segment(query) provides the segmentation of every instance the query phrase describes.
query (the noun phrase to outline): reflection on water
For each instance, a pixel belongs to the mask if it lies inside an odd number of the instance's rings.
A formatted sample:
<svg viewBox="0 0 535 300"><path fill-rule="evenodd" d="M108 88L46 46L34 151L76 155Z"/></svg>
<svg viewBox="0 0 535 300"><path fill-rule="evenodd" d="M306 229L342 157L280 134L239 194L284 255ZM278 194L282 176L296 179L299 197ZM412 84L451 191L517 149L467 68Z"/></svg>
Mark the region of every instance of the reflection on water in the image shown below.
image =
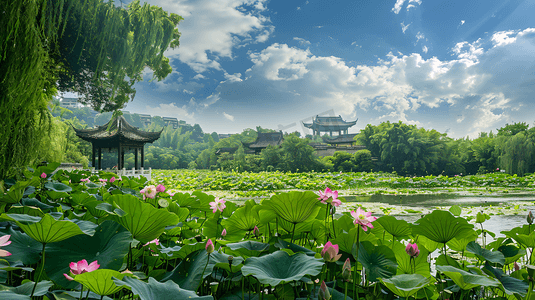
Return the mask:
<svg viewBox="0 0 535 300"><path fill-rule="evenodd" d="M446 206L456 205L463 206L499 206L511 201L535 201L535 195L528 194L526 195L501 195L497 196L489 195L481 195L475 196L471 195L449 194L431 194L397 195L388 195L376 194L378 195L360 196L345 196L346 202L362 202L383 203L393 205L414 206L423 207Z"/></svg>

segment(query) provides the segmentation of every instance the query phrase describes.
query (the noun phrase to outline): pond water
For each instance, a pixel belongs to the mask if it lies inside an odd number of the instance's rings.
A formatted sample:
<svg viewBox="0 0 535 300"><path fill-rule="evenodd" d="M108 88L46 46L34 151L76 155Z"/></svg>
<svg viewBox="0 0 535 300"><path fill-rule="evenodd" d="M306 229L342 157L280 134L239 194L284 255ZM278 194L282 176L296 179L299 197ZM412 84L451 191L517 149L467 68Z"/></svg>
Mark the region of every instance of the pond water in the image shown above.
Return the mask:
<svg viewBox="0 0 535 300"><path fill-rule="evenodd" d="M412 223L419 219L422 214L428 213L435 209L448 209L454 205L460 206L463 210L462 216L464 217L477 214L477 212L482 211L490 215L490 219L483 223L483 227L499 236L504 236L499 232L509 230L515 227L527 224L526 217L529 210L535 210L535 194L504 194L476 195L454 194L432 194L384 195L376 194L378 195L360 196L346 196L346 204L349 208L358 203L366 207L367 210L371 210L381 215L381 211L386 212L399 219L403 219ZM473 219L470 223L474 224Z"/></svg>

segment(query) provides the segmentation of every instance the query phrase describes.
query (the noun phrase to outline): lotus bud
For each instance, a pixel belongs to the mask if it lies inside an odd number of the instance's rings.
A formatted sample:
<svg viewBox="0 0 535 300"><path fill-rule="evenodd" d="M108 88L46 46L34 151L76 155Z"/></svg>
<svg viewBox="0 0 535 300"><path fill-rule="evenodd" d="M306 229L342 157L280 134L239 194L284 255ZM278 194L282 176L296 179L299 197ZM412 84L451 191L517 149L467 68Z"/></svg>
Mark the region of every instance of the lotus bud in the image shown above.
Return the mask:
<svg viewBox="0 0 535 300"><path fill-rule="evenodd" d="M335 262L339 260L342 255L338 254L339 250L339 246L337 245L333 245L329 240L325 245L321 253L321 254L323 258L326 262Z"/></svg>
<svg viewBox="0 0 535 300"><path fill-rule="evenodd" d="M165 192L165 188L166 189L162 184L160 184L156 187L156 191L159 192L163 192L161 193Z"/></svg>
<svg viewBox="0 0 535 300"><path fill-rule="evenodd" d="M330 300L331 298L331 296L329 290L326 285L324 281L322 281L318 295L318 299L321 300Z"/></svg>
<svg viewBox="0 0 535 300"><path fill-rule="evenodd" d="M416 243L413 244L409 243L406 248L406 251L408 255L415 258L418 257L418 256L420 252Z"/></svg>
<svg viewBox="0 0 535 300"><path fill-rule="evenodd" d="M528 225L529 223L530 225L533 224L534 218L534 217L531 211L529 211L527 218Z"/></svg>
<svg viewBox="0 0 535 300"><path fill-rule="evenodd" d="M116 180L116 178L115 177L111 177L109 181L111 183L115 182Z"/></svg>
<svg viewBox="0 0 535 300"><path fill-rule="evenodd" d="M228 259L229 267L232 271L233 256L229 256Z"/></svg>
<svg viewBox="0 0 535 300"><path fill-rule="evenodd" d="M214 247L213 243L210 238L206 244L205 248L208 255L212 253L213 251L214 253Z"/></svg>
<svg viewBox="0 0 535 300"><path fill-rule="evenodd" d="M226 228L225 230L224 228L221 234L221 236L225 237L227 234Z"/></svg>
<svg viewBox="0 0 535 300"><path fill-rule="evenodd" d="M351 278L351 263L349 258L347 258L343 265L342 270L342 278L347 281Z"/></svg>
<svg viewBox="0 0 535 300"><path fill-rule="evenodd" d="M43 180L44 179L47 177L46 173L43 172L40 176Z"/></svg>
<svg viewBox="0 0 535 300"><path fill-rule="evenodd" d="M257 226L255 226L253 230L253 235L254 233L255 237L258 237L260 234L259 230Z"/></svg>

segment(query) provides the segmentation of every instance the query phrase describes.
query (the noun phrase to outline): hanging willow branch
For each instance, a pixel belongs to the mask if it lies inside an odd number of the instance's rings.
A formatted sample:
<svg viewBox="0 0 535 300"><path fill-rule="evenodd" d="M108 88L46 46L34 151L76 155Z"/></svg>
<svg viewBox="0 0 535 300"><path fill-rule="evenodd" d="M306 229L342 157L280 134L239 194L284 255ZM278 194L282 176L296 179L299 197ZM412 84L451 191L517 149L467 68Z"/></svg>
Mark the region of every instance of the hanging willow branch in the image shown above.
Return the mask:
<svg viewBox="0 0 535 300"><path fill-rule="evenodd" d="M148 67L154 70L154 77L159 80L171 73L170 61L162 55L168 47L178 47L180 35L176 27L182 18L175 14L169 14L158 7L145 4L141 6L138 1L131 2L126 9L116 6L112 1L92 0L69 1L63 0L0 0L0 127L2 131L0 141L0 180L14 174L16 170L30 163L35 159L41 137L49 130L50 116L47 106L57 90L77 92L84 95L82 101L100 111L112 111L120 108L135 95L134 83L142 79L141 75L144 68Z"/></svg>

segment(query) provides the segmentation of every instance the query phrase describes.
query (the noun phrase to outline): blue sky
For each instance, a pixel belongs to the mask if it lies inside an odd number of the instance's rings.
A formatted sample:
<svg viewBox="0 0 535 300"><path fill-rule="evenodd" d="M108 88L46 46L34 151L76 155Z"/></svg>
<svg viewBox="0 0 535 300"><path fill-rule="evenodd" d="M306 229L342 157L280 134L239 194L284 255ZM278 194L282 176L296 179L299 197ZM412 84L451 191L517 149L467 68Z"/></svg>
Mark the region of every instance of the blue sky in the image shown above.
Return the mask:
<svg viewBox="0 0 535 300"><path fill-rule="evenodd" d="M182 35L180 48L166 51L174 72L161 82L151 81L150 69L144 73L144 81L136 84L137 97L125 107L127 111L173 117L201 125L205 132L234 133L257 126L288 131L304 131L301 123L318 114L339 115L348 120L359 119L350 132L357 132L368 124L376 125L384 121L403 122L448 133L450 137L477 136L479 132L495 130L506 123L525 122L533 126L535 119L535 17L535 0L449 0L445 1L415 0L266 1L262 0L150 0L145 1L185 17L178 27Z"/></svg>

